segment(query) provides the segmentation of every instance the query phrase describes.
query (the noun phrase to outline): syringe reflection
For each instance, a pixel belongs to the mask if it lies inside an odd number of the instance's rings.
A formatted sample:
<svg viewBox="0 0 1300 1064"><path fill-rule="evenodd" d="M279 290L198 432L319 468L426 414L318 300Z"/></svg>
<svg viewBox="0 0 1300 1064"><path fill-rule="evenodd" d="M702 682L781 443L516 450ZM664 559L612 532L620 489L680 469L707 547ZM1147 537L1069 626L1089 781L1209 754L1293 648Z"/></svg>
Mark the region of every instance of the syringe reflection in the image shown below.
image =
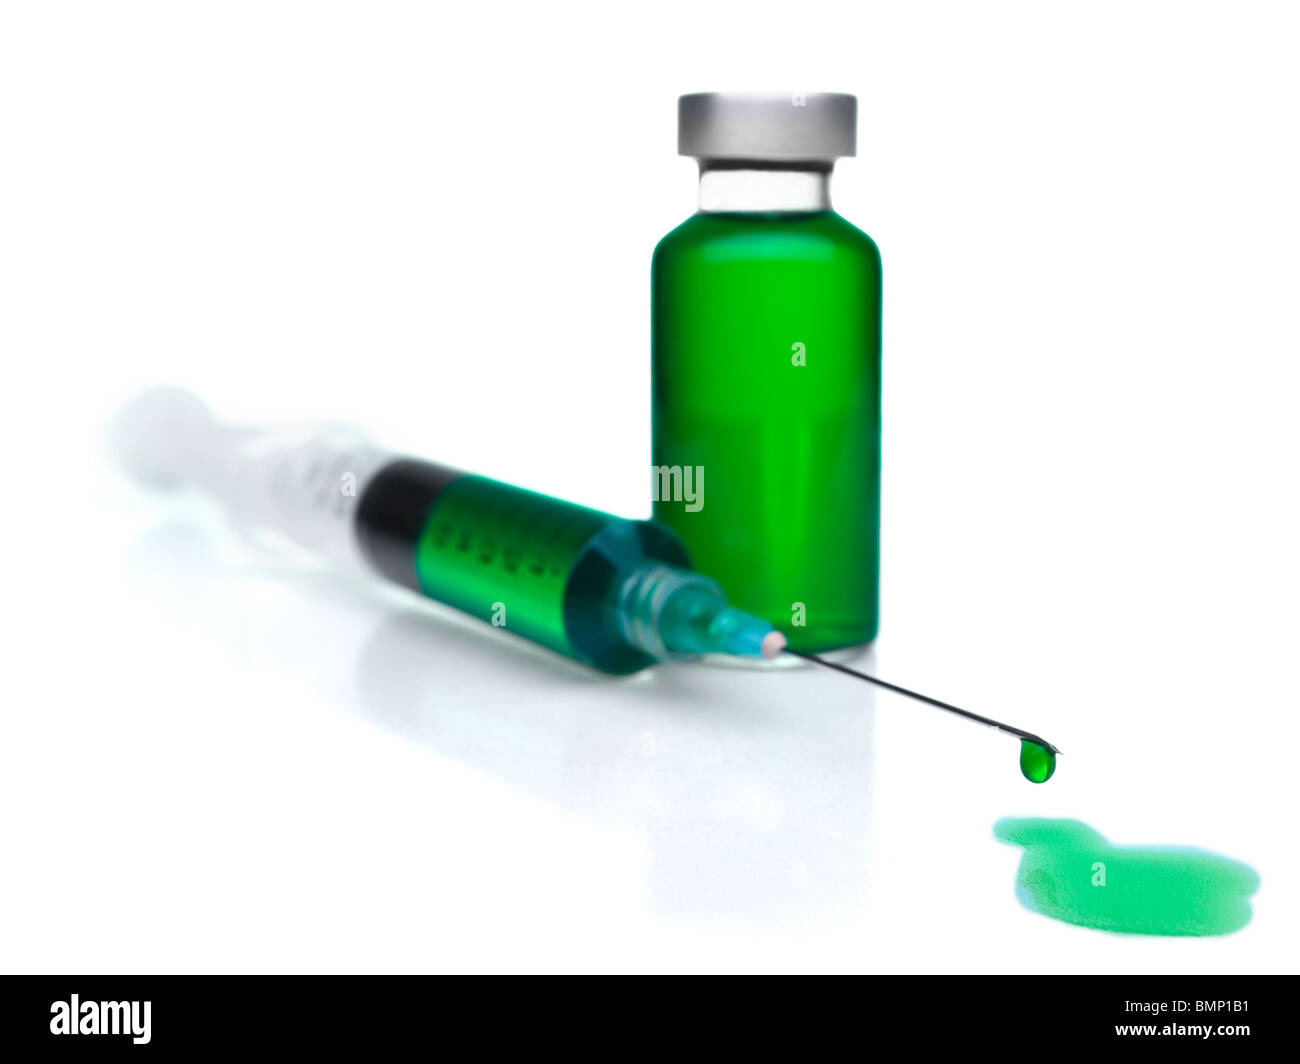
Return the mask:
<svg viewBox="0 0 1300 1064"><path fill-rule="evenodd" d="M155 593L248 656L293 673L313 693L437 754L601 825L637 832L645 838L649 903L657 912L684 919L740 919L800 923L861 908L865 902L873 764L874 707L870 693L808 669L762 670L687 664L661 666L627 679L613 679L432 606L405 605L324 572L288 578L282 566L251 576L245 560L224 561L202 527L169 524L146 533L134 554L135 565ZM259 607L251 616L241 591L256 595Z"/></svg>

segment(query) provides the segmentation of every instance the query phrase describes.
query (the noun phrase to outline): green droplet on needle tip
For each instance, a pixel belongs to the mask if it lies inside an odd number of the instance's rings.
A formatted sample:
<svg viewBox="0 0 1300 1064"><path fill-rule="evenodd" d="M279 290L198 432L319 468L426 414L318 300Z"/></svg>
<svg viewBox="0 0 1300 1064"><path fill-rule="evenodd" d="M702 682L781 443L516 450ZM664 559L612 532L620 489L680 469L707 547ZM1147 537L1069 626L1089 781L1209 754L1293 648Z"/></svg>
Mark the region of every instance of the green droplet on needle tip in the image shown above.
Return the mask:
<svg viewBox="0 0 1300 1064"><path fill-rule="evenodd" d="M769 654L766 638L763 647L764 657L771 656L784 652L827 668L853 677L1012 735L1021 739L1020 767L1025 779L1035 783L1045 783L1054 773L1058 750L1050 744L1028 736L1033 734L886 681L843 664L825 659L815 654L785 646L783 640L780 646L773 645Z"/></svg>
<svg viewBox="0 0 1300 1064"><path fill-rule="evenodd" d="M1021 743L1020 764L1021 772L1026 779L1034 783L1042 783L1050 779L1054 772L1056 764L1056 755L1054 751L1032 740L1023 739Z"/></svg>

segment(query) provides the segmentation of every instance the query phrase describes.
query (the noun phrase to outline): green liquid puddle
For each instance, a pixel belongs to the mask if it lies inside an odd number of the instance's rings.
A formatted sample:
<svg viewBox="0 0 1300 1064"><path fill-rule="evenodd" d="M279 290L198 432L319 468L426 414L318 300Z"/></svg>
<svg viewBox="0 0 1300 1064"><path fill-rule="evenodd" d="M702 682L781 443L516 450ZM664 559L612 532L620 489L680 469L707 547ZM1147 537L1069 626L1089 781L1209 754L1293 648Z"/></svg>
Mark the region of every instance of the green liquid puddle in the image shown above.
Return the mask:
<svg viewBox="0 0 1300 1064"><path fill-rule="evenodd" d="M1113 846L1099 833L1080 821L1063 819L1002 818L994 826L995 837L1024 848L1017 875L1016 897L1030 910L1071 924L1116 932L1178 936L1222 935L1243 928L1252 916L1249 898L1259 886L1259 875L1247 865L1213 853L1192 848L1155 846Z"/></svg>
<svg viewBox="0 0 1300 1064"><path fill-rule="evenodd" d="M1027 780L1036 783L1046 782L1053 775L1056 765L1056 756L1053 751L1031 740L1021 740L1020 765L1022 773Z"/></svg>

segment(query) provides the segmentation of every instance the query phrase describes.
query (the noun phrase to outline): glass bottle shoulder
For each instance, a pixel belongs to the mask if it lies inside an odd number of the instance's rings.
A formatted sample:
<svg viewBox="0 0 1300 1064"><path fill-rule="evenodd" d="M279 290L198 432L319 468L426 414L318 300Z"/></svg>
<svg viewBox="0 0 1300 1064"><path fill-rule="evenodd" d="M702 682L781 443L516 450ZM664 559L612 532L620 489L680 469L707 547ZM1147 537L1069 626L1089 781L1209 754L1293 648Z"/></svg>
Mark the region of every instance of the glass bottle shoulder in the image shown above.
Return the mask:
<svg viewBox="0 0 1300 1064"><path fill-rule="evenodd" d="M798 256L849 256L863 259L879 268L879 251L872 238L832 210L787 212L697 212L660 239L653 256L654 269L659 269L673 262L694 258L714 259Z"/></svg>

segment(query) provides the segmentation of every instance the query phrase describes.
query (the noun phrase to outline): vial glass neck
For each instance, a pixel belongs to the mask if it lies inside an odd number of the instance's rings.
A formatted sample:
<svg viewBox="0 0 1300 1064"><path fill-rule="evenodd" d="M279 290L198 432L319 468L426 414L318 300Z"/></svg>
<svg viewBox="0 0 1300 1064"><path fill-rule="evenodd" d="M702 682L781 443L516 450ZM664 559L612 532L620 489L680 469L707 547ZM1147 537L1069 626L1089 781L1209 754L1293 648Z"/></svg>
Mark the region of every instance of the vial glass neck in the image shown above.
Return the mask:
<svg viewBox="0 0 1300 1064"><path fill-rule="evenodd" d="M699 210L703 212L810 212L830 210L830 167L804 164L794 167L776 167L759 164L716 164L700 160Z"/></svg>

